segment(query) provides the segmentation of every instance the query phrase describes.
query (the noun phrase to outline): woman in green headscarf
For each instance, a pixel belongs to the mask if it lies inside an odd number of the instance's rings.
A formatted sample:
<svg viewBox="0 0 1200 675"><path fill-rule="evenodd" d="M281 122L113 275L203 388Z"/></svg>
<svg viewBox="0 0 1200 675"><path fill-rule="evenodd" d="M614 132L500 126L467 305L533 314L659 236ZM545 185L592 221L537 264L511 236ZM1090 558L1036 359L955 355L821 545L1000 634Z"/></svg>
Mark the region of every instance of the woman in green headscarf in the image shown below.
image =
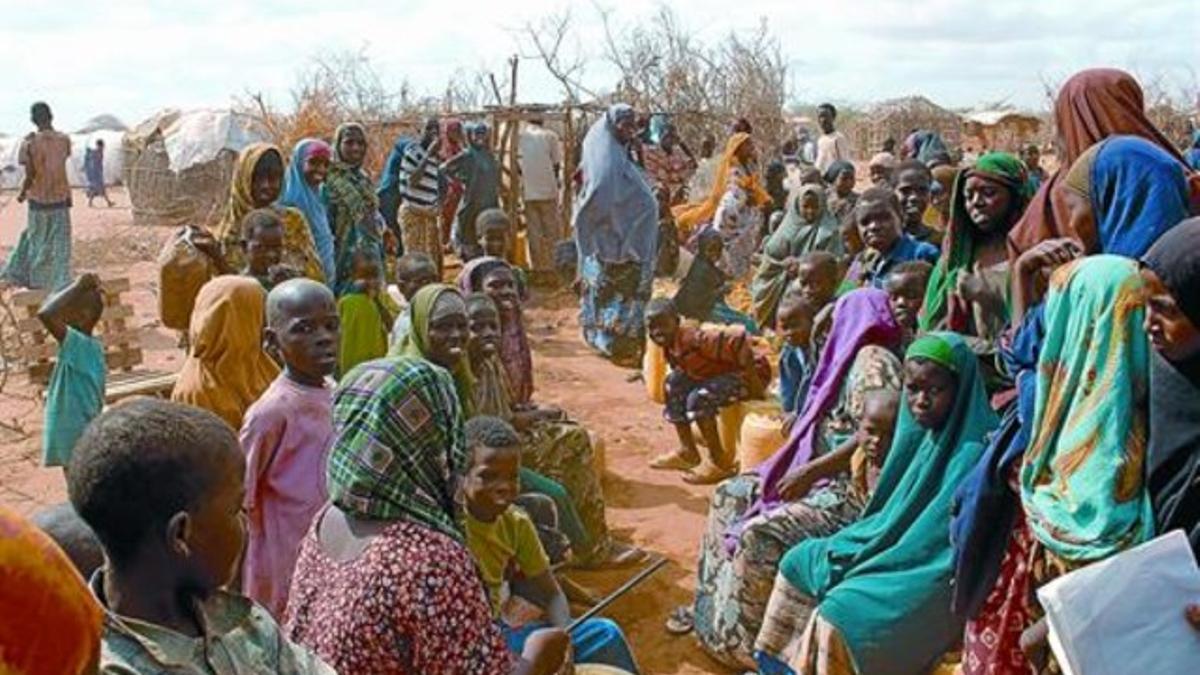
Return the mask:
<svg viewBox="0 0 1200 675"><path fill-rule="evenodd" d="M425 359L448 370L454 378L455 386L464 415L468 419L474 415L474 392L475 380L467 350L469 334L467 309L464 298L458 290L446 284L431 284L418 291L408 307L410 331L391 348L391 356L408 356Z"/></svg>
<svg viewBox="0 0 1200 675"><path fill-rule="evenodd" d="M959 172L953 183L949 218L941 256L929 282L919 323L922 332L938 329L953 330L974 338L972 346L978 353L988 353L1010 318L1007 298L1008 270L1006 239L1008 232L1021 217L1030 196L1026 167L1016 156L1001 152L992 152L981 156L974 165Z"/></svg>
<svg viewBox="0 0 1200 675"><path fill-rule="evenodd" d="M803 542L785 554L756 647L762 673L786 672L785 666L797 672L837 675L856 673L927 674L946 650L952 648L962 636L962 622L951 613L952 550L948 533L954 492L982 455L985 436L998 424L984 390L978 360L960 335L937 332L918 339L908 349L905 362L906 386L897 427L876 488L861 519L831 537ZM787 614L770 611L778 603L793 608Z"/></svg>
<svg viewBox="0 0 1200 675"><path fill-rule="evenodd" d="M794 191L788 200L783 221L763 246L761 261L750 286L752 298L753 317L759 326L773 326L777 307L787 285L797 275L798 257L813 251L827 251L837 255L842 254L842 244L837 221L827 208L824 188L807 183Z"/></svg>

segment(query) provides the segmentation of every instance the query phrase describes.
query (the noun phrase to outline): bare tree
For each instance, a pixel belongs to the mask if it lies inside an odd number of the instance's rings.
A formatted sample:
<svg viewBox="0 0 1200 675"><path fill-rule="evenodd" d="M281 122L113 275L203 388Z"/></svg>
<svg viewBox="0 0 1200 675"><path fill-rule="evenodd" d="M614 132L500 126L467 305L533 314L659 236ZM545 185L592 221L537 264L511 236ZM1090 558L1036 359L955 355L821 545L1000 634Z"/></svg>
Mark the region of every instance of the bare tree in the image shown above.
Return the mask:
<svg viewBox="0 0 1200 675"><path fill-rule="evenodd" d="M569 105L576 105L582 102L580 94L584 94L594 99L600 98L582 83L587 58L580 48L572 30L572 13L568 9L542 17L538 22L527 22L518 35L522 58L540 60L554 79L558 81L563 91L565 102Z"/></svg>

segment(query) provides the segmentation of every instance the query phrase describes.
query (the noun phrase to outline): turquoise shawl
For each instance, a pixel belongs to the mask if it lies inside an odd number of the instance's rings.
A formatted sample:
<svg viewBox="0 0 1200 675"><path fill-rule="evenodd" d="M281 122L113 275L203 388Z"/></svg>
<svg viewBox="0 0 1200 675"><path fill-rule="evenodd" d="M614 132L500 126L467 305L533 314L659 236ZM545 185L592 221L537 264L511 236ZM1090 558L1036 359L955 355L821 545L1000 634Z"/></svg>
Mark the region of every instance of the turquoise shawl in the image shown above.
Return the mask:
<svg viewBox="0 0 1200 675"><path fill-rule="evenodd" d="M978 360L962 337L953 333L932 333L910 349L908 358L951 360L958 376L955 404L945 426L936 432L919 426L910 413L906 394L901 405L895 435L878 484L860 520L828 538L807 540L788 551L779 570L789 583L818 602L819 615L837 627L850 649L860 673L927 673L946 650L961 640L963 625L951 612L952 551L949 534L953 493L982 456L985 436L999 424L983 386Z"/></svg>

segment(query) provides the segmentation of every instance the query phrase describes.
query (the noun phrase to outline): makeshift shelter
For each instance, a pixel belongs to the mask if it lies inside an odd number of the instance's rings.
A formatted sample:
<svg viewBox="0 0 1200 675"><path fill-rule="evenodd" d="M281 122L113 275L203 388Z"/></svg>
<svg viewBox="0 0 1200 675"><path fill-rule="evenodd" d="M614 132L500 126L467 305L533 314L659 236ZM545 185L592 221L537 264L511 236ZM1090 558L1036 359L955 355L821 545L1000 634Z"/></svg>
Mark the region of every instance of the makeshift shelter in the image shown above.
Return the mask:
<svg viewBox="0 0 1200 675"><path fill-rule="evenodd" d="M910 133L921 128L938 132L949 148L959 148L962 133L962 118L955 113L942 107L921 96L911 96L881 102L869 108L863 117L847 125L845 131L854 145L856 157L869 157L879 151L886 139L893 138L899 146Z"/></svg>
<svg viewBox="0 0 1200 675"><path fill-rule="evenodd" d="M228 195L228 188L237 154L250 143L267 140L268 134L264 126L252 116L228 110L205 110L181 111L169 109L155 115L128 132L124 140L125 183L129 193L135 223L156 225L209 224L217 219Z"/></svg>
<svg viewBox="0 0 1200 675"><path fill-rule="evenodd" d="M1037 143L1043 120L1037 114L1012 110L980 110L963 114L963 133L962 148L964 152L981 153L987 151L999 151L1016 152L1030 143Z"/></svg>

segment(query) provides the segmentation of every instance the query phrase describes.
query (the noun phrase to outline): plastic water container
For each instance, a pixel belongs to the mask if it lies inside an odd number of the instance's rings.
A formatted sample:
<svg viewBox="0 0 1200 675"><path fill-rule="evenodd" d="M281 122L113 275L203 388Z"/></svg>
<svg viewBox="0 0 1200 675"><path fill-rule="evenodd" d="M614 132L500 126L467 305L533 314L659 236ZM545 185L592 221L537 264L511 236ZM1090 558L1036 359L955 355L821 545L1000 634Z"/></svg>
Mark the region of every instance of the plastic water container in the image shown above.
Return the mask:
<svg viewBox="0 0 1200 675"><path fill-rule="evenodd" d="M665 382L668 366L663 349L647 337L643 360L643 378L649 398L656 403L665 405Z"/></svg>
<svg viewBox="0 0 1200 675"><path fill-rule="evenodd" d="M743 471L751 470L773 455L787 441L782 432L783 422L783 413L778 400L754 400L742 403L743 417L740 426L738 449L739 460Z"/></svg>

